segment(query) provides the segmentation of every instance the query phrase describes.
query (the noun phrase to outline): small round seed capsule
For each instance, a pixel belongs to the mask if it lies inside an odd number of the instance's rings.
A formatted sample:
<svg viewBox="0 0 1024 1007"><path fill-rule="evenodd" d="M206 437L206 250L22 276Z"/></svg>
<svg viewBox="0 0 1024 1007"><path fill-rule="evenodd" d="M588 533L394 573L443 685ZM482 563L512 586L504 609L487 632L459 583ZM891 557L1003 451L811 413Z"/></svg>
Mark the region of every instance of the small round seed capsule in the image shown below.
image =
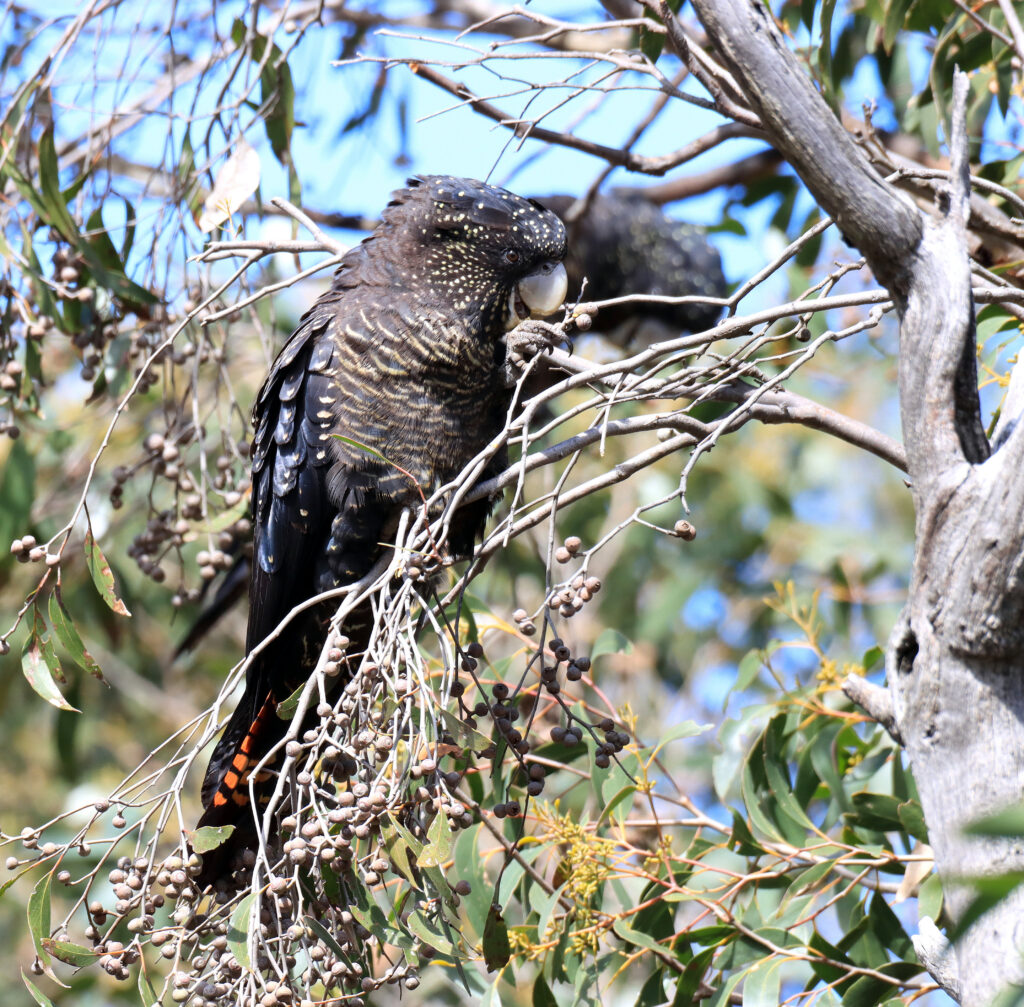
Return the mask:
<svg viewBox="0 0 1024 1007"><path fill-rule="evenodd" d="M684 520L678 520L673 527L673 534L685 541L691 541L696 538L697 532L695 526L688 521Z"/></svg>

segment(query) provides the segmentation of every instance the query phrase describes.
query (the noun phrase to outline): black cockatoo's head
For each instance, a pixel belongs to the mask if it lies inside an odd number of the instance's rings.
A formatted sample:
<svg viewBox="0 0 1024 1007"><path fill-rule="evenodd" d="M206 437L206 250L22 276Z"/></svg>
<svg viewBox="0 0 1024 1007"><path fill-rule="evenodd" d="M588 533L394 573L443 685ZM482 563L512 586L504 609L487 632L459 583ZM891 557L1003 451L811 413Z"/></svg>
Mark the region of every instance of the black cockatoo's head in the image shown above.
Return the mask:
<svg viewBox="0 0 1024 1007"><path fill-rule="evenodd" d="M401 260L390 264L396 279L408 289L445 304L449 311L480 318L484 332L496 338L528 316L550 315L563 303L568 285L562 261L566 253L566 230L557 216L534 201L476 180L447 176L426 176L409 179L408 188L396 192L384 213L380 229L401 252Z"/></svg>

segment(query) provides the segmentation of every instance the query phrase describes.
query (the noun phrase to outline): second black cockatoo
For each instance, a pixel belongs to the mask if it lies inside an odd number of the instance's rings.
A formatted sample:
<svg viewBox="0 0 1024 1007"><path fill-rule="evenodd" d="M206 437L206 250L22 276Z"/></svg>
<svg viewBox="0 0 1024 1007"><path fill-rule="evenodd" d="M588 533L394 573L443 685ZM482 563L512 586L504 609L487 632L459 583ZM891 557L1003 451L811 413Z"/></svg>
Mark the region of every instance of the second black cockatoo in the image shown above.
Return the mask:
<svg viewBox="0 0 1024 1007"><path fill-rule="evenodd" d="M554 313L566 295L566 231L557 217L536 202L477 181L446 176L415 178L393 196L373 234L345 255L329 289L304 316L274 364L255 403L252 463L254 547L246 653L265 641L294 607L324 590L354 582L369 572L395 531L401 512L455 477L503 428L510 401L505 372L506 334L524 317ZM313 672L336 604L327 601L295 617L250 663L242 697L211 757L202 790L205 809L199 826L238 824L251 836L250 781L264 800L273 778L249 781L252 769L285 734L288 724L273 711ZM454 555L469 554L491 506L483 501L461 509L451 527L448 549ZM214 881L228 853L223 849L205 859L199 885ZM505 466L500 454L481 477L486 479Z"/></svg>
<svg viewBox="0 0 1024 1007"><path fill-rule="evenodd" d="M570 222L565 219L575 206L577 198L563 194L537 198L567 223L569 251L565 263L568 274L570 300L579 298L583 278L587 280L583 301L604 300L635 294L721 298L728 292L718 252L710 245L702 228L666 217L662 210L642 197L614 192L593 197L579 217ZM696 332L713 326L723 311L720 305L695 303L673 305L635 301L601 309L594 326L609 335L629 321L634 329L650 319L661 323L676 335L681 331Z"/></svg>

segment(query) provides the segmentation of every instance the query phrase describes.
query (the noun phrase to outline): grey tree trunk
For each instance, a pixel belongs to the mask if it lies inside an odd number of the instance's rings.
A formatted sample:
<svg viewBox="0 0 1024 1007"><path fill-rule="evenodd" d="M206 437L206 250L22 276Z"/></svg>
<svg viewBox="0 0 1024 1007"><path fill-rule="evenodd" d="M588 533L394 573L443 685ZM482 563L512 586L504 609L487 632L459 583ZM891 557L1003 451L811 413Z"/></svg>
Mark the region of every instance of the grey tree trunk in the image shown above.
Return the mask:
<svg viewBox="0 0 1024 1007"><path fill-rule="evenodd" d="M930 216L879 177L800 68L767 8L754 0L692 0L712 44L762 128L893 296L900 322L899 385L902 423L916 516L915 555L907 604L890 638L886 659L895 731L906 744L952 919L962 919L972 893L958 878L1024 870L1024 838L992 839L965 836L963 827L1003 807L1024 802L1024 422L1024 363L1018 364L992 447L981 423L975 360L975 324L966 236L970 190L965 121L966 77L955 81L952 182ZM924 964L965 1007L981 1007L1024 978L1024 885L968 929L943 961L934 952L934 928L924 924L918 948ZM686 42L662 4L671 39L683 56Z"/></svg>

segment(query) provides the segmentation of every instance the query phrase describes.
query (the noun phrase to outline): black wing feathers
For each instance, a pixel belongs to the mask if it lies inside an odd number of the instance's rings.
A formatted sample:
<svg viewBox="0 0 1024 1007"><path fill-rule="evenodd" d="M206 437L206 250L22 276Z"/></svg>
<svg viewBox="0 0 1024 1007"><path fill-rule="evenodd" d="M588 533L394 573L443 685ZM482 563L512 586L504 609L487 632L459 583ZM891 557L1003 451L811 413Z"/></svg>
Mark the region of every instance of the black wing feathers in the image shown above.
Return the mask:
<svg viewBox="0 0 1024 1007"><path fill-rule="evenodd" d="M309 411L321 396L307 392L312 384L322 393L323 376L311 371L314 363L322 372L331 358L328 321L313 312L308 316L278 358L260 394L254 413L256 432L252 454L254 557L250 585L250 609L246 648L247 654L257 647L297 604L316 593L316 569L330 533L330 507L327 499L326 458L317 458L324 445L318 438L332 424L324 418L310 420ZM252 753L262 756L283 734L288 724L276 717L258 717L268 697L280 703L301 680L301 648L295 644L308 627L309 617L304 612L253 659L248 669L245 693L213 753L203 786L203 800L208 810L200 824L210 824L232 813L234 791L246 786L245 766L237 758L240 744L252 733Z"/></svg>

